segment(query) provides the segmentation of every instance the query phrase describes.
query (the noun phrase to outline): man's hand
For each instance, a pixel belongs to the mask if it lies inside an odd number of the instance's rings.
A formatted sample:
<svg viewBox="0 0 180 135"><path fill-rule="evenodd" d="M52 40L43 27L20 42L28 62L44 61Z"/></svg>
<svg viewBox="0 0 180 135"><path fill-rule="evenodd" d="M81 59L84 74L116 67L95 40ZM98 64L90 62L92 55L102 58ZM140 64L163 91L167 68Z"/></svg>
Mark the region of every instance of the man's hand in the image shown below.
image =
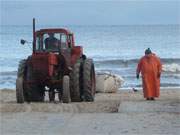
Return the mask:
<svg viewBox="0 0 180 135"><path fill-rule="evenodd" d="M157 78L160 78L161 74L159 72L157 75Z"/></svg>
<svg viewBox="0 0 180 135"><path fill-rule="evenodd" d="M136 78L139 79L139 74L136 74Z"/></svg>

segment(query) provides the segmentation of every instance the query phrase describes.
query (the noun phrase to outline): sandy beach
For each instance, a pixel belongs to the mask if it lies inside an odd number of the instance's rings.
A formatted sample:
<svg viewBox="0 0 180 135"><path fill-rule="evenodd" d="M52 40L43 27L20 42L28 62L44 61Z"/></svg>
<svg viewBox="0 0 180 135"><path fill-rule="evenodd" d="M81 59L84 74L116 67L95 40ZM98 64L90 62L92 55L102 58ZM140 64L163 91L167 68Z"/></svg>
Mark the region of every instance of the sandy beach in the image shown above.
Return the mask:
<svg viewBox="0 0 180 135"><path fill-rule="evenodd" d="M96 94L95 102L91 103L72 103L68 104L58 103L47 103L49 102L41 103L31 103L17 104L15 97L15 90L0 90L0 103L1 123L0 121L1 133L2 135L21 134L40 134L44 135L49 134L64 134L85 135L98 134L96 135L133 134L167 134L172 135L180 133L180 89L167 89L169 88L161 90L161 97L155 101L148 101L144 100L143 96L141 91L135 92L131 90L121 90L115 94L100 93Z"/></svg>
<svg viewBox="0 0 180 135"><path fill-rule="evenodd" d="M74 0L0 0L0 15L1 19L0 28L0 135L180 135L180 11L180 0ZM145 92L145 96L148 100L144 99L142 87ZM23 102L25 101L44 101L42 102ZM159 86L160 88L160 98L153 98L159 96ZM94 101L92 102L77 102L79 101ZM17 88L17 100L16 97L16 90Z"/></svg>

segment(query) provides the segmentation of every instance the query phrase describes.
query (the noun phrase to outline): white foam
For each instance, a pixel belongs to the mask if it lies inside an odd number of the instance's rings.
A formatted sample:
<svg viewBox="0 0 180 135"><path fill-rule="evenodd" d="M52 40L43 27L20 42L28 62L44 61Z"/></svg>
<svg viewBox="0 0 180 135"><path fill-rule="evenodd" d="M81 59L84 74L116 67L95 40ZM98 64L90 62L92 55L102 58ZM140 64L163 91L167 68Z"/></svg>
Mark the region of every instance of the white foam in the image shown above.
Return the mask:
<svg viewBox="0 0 180 135"><path fill-rule="evenodd" d="M176 73L180 72L180 65L175 63L171 64L166 64L162 66L162 70L165 72L169 72Z"/></svg>

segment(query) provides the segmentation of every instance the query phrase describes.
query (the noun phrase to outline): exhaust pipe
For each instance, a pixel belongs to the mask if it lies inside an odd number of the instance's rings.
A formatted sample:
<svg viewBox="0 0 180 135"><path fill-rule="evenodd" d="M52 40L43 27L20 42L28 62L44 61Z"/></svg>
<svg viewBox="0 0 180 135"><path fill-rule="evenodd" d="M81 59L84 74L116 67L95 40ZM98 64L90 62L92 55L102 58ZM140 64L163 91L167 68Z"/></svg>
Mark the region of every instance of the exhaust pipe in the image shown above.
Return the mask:
<svg viewBox="0 0 180 135"><path fill-rule="evenodd" d="M33 53L35 50L35 37L36 39L35 30L35 18L33 18Z"/></svg>

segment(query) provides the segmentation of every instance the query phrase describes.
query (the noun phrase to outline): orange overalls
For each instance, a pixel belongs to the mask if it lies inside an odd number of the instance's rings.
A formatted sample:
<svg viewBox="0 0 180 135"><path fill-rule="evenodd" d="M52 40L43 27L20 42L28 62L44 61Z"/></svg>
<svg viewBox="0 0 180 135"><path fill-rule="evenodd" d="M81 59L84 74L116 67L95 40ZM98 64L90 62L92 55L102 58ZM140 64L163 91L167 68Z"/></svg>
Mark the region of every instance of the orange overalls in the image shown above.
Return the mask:
<svg viewBox="0 0 180 135"><path fill-rule="evenodd" d="M160 78L162 67L162 65L159 58L154 54L149 54L147 57L145 54L145 56L141 58L138 64L136 72L137 72L138 75L141 71L142 77L142 81L144 97L146 98L159 97L160 93Z"/></svg>

